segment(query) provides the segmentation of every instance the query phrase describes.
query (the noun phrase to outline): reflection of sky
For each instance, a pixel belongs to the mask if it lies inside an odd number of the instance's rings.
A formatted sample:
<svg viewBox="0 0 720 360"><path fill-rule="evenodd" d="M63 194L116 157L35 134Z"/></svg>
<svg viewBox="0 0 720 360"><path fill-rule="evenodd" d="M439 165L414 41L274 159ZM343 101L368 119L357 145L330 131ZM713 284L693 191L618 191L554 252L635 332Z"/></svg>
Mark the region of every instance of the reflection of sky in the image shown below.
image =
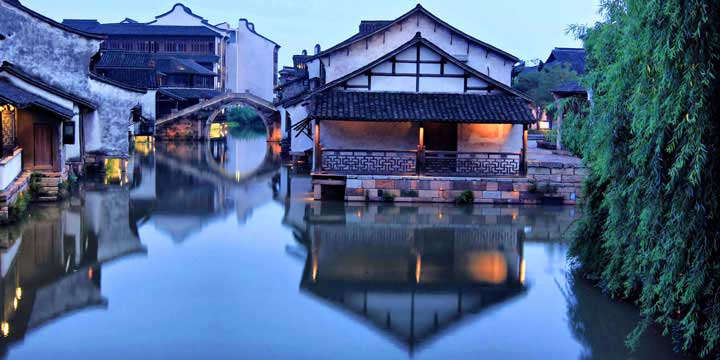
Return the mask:
<svg viewBox="0 0 720 360"><path fill-rule="evenodd" d="M258 168L263 163L267 149L267 138L263 135L253 138L236 139L230 136L227 139L227 147L225 168L229 173L234 174L238 172L243 175L251 172Z"/></svg>
<svg viewBox="0 0 720 360"><path fill-rule="evenodd" d="M23 341L13 344L9 352L11 359L73 359L98 358L121 359L275 358L310 359L400 359L408 357L407 349L388 338L386 334L367 322L299 289L306 261L286 252L287 246L300 247L286 221L289 216L281 202L272 201L268 192L266 201L258 204L241 219L232 211L216 217L208 216L204 224L179 244L152 218L139 227L139 237L148 250L147 257L130 257L102 266L101 293L109 302L107 310L86 310L65 316L27 334ZM568 303L563 293L569 289L566 277L565 246L556 241L572 217L564 208L517 208L517 217L510 217L512 229L528 229L522 252L526 265L526 292L475 314L468 314L416 352L413 358L424 359L486 358L491 359L576 359L590 351L572 333L568 318ZM375 212L378 223L369 223L371 206L367 206L361 221L356 219L354 225L403 227L401 219L414 218L411 206L391 217L399 209L388 205L387 212ZM449 223L461 226L498 227L497 218L464 215L456 207L434 225ZM334 219L338 214L321 209L307 212L306 203L296 197L291 203L303 215ZM602 337L607 331L630 331L614 322L588 325ZM648 348L668 350L667 343L652 341L636 359L650 359ZM630 318L637 313L617 306L603 309L613 311L614 318ZM616 358L628 358L623 350L622 336L614 345ZM249 196L238 198L237 210L252 202ZM597 291L584 296L599 299L604 296ZM304 216L292 224L302 230ZM325 226L320 220L311 226L320 229ZM309 185L309 178L302 177L303 189Z"/></svg>

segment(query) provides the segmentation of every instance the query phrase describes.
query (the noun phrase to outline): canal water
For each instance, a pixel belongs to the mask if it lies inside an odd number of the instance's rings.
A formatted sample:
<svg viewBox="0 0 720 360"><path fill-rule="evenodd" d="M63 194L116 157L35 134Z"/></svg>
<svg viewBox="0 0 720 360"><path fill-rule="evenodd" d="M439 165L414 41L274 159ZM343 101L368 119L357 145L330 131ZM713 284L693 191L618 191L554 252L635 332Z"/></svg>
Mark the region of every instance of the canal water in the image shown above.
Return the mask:
<svg viewBox="0 0 720 360"><path fill-rule="evenodd" d="M0 229L0 256L2 317L0 351L8 359L194 359L203 358L322 359L668 359L675 358L668 340L651 331L645 335L637 352L630 354L623 344L639 317L631 304L613 302L587 283L571 276L566 258L567 236L578 213L573 207L550 207L353 204L312 202L310 178L280 164L278 146L268 146L263 138L230 139L202 144L177 143L137 144L126 173L80 183L71 198L59 204L34 207L23 223Z"/></svg>

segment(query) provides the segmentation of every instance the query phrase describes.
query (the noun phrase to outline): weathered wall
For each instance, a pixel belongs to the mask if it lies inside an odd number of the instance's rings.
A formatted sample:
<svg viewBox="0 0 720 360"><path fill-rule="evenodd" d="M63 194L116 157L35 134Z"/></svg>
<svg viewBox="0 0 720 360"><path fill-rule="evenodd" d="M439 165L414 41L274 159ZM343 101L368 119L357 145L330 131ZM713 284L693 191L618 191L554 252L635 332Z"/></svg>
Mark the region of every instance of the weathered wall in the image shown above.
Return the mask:
<svg viewBox="0 0 720 360"><path fill-rule="evenodd" d="M471 42L470 45L464 38L457 35L453 35L449 29L436 23L431 19L419 13L400 24L396 24L385 32L374 35L366 41L360 41L346 48L322 57L322 61L325 66L327 83L356 70L396 49L413 38L417 32L421 32L422 36L451 55L459 55L468 58L467 65L505 84L510 86L513 62L494 52ZM311 68L316 68L318 64L314 64ZM316 59L313 63L320 61Z"/></svg>
<svg viewBox="0 0 720 360"><path fill-rule="evenodd" d="M473 152L514 152L518 153L522 150L523 125L499 124L458 124L458 151Z"/></svg>
<svg viewBox="0 0 720 360"><path fill-rule="evenodd" d="M88 118L95 120L95 138L86 139L86 144L94 144L89 150L103 151L112 156L126 156L128 149L127 132L130 109L139 103L143 94L128 91L92 80L88 76L90 59L98 52L100 40L90 39L67 32L35 18L0 0L0 33L7 37L0 42L0 61L7 61L45 82L75 95L91 100L99 106L97 114Z"/></svg>
<svg viewBox="0 0 720 360"><path fill-rule="evenodd" d="M321 146L324 148L347 149L388 150L417 150L419 139L419 126L415 123L390 123L347 121L320 121Z"/></svg>

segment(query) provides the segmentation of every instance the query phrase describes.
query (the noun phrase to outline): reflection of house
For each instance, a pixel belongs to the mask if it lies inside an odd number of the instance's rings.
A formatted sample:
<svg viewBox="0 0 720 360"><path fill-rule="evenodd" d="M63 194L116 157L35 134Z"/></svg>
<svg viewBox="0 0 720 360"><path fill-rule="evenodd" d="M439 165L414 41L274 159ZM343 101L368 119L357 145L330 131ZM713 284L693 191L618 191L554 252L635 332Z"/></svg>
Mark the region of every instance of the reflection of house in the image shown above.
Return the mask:
<svg viewBox="0 0 720 360"><path fill-rule="evenodd" d="M0 163L0 190L5 198L12 199L23 190L29 176L22 176L23 172L44 172L45 176L55 179L46 181L41 188L44 192L43 200L56 199L57 188L50 189L66 177L70 166L80 167L86 162L98 161L106 157L125 157L128 152L127 130L132 121L143 114L143 106L147 95L145 91L123 85L91 73L89 65L92 57L98 52L102 38L58 23L21 5L18 1L0 1L0 97L0 111L2 115L2 159ZM8 217L5 210L1 217ZM8 207L4 202L0 207Z"/></svg>
<svg viewBox="0 0 720 360"><path fill-rule="evenodd" d="M350 206L309 203L307 211L308 228L301 241L307 248L307 257L301 287L310 293L356 316L407 347L412 351L460 322L490 306L508 300L524 290L524 268L522 251L524 230L512 221L512 215L490 209L486 216L476 215L477 223L468 223L469 216L460 209L452 207L418 206L399 207L393 206Z"/></svg>
<svg viewBox="0 0 720 360"><path fill-rule="evenodd" d="M21 235L10 247L0 253L2 272L0 299L3 309L0 327L2 334L0 345L3 351L7 351L7 345L23 339L28 332L41 327L51 321L81 310L107 306L108 301L101 293L101 268L103 264L130 254L143 253L147 250L140 242L134 225L129 222L127 190L109 189L110 191L96 192L92 191L85 194L83 208L51 207L36 209L33 218L24 223L12 227Z"/></svg>
<svg viewBox="0 0 720 360"><path fill-rule="evenodd" d="M155 17L152 22L142 23L128 18L118 23L100 23L96 20L64 20L63 24L88 32L106 36L99 59L94 66L99 73L121 82L144 88L157 89L157 116L161 117L176 109L181 109L216 96L225 91L242 92L248 91L267 100L271 100L275 83L278 45L257 33L253 24L244 19L239 20L238 27L234 28L226 23L212 25L182 4L175 4L170 11Z"/></svg>

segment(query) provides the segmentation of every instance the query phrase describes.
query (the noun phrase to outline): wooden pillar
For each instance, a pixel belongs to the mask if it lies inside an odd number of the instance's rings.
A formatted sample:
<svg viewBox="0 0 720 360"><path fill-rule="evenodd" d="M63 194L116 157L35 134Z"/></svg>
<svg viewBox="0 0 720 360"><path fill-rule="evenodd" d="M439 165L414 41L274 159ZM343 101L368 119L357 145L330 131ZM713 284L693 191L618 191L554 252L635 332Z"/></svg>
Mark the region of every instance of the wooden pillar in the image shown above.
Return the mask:
<svg viewBox="0 0 720 360"><path fill-rule="evenodd" d="M521 176L526 176L527 174L527 159L528 137L528 125L524 123L523 128L523 140L521 152L521 156L520 173Z"/></svg>
<svg viewBox="0 0 720 360"><path fill-rule="evenodd" d="M417 152L416 163L416 172L418 176L424 175L425 171L425 156L424 133L425 131L423 123L419 128L419 135Z"/></svg>
<svg viewBox="0 0 720 360"><path fill-rule="evenodd" d="M314 142L313 153L314 157L313 162L313 171L318 172L322 171L322 151L320 143L320 124L319 120L315 120L313 135Z"/></svg>

